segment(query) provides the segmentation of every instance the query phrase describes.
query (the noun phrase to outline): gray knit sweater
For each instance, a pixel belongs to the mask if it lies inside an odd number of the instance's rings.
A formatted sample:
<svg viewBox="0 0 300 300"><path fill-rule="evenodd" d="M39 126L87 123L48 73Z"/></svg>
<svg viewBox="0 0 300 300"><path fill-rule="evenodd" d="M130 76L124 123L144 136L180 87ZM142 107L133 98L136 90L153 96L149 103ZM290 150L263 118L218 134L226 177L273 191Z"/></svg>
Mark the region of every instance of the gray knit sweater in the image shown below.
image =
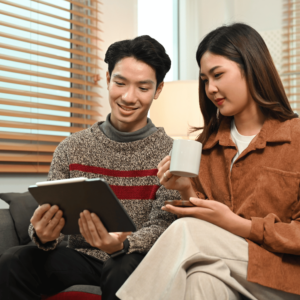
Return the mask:
<svg viewBox="0 0 300 300"><path fill-rule="evenodd" d="M105 179L125 208L137 227L137 231L128 237L129 245L128 253L137 252L144 253L148 252L157 239L170 224L175 220L175 216L167 212L161 210L165 200L174 199L180 199L179 192L172 190L168 190L161 186L157 177L157 165L170 151L173 141L165 132L163 128L159 128L152 134L141 140L123 143L110 140L99 128L99 123L95 123L92 127L74 134L67 138L58 145L51 164L48 180L54 180L79 177L96 178L100 177ZM82 236L78 234L69 236L68 247L95 257L101 260L108 260L108 255L104 252L89 245ZM54 249L63 238L62 234L56 241L41 244L35 233L32 224L29 228L29 234L38 247L46 251Z"/></svg>

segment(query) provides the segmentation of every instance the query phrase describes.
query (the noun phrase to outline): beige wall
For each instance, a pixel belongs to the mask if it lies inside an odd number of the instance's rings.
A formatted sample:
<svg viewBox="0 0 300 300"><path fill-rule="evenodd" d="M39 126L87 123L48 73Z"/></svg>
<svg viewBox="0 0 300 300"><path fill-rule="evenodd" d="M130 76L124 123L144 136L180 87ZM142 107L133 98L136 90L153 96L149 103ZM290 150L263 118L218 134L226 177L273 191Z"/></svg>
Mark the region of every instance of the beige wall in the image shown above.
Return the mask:
<svg viewBox="0 0 300 300"><path fill-rule="evenodd" d="M196 133L188 134L191 127L203 127L203 122L199 107L198 98L198 80L190 80L188 81L178 81L166 82L162 91L158 99L153 101L150 111L150 115L153 122L157 127L164 127L166 133L174 138L186 138L195 139Z"/></svg>
<svg viewBox="0 0 300 300"><path fill-rule="evenodd" d="M214 29L225 24L229 24L233 22L243 22L251 26L259 32L272 31L281 29L282 19L282 0L193 0L180 0L180 60L180 80L194 80L198 78L198 67L195 59L195 55L198 45L205 35Z"/></svg>
<svg viewBox="0 0 300 300"><path fill-rule="evenodd" d="M100 6L103 12L102 18L103 24L99 25L103 32L104 33L100 33L100 37L103 41L100 45L102 51L100 56L104 58L105 53L109 46L114 42L126 39L131 39L137 37L137 0L102 0L103 5ZM102 116L98 120L105 120L106 116L111 111L109 105L107 87L106 80L105 78L107 69L107 65L104 61L99 65L103 68L100 72L101 79L100 84L103 88L96 91L102 96L100 102L101 106L99 110Z"/></svg>

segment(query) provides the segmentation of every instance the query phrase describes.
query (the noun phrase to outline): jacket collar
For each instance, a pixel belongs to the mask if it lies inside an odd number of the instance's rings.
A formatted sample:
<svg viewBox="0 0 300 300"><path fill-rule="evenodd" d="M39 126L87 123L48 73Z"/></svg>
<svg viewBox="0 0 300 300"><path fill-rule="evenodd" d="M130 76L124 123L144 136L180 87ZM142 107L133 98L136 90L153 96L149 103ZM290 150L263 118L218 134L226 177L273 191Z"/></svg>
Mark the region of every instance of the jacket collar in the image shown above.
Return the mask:
<svg viewBox="0 0 300 300"><path fill-rule="evenodd" d="M291 142L291 125L289 120L282 122L278 120L272 119L267 119L264 123L262 128L257 137L254 143L257 149L261 149L265 148L267 142L275 143L280 142ZM231 123L232 117L225 117L222 121L220 125L219 129L217 133L213 133L205 144L203 148L204 150L213 148L218 142L219 145L227 147L232 146L236 146L230 137Z"/></svg>

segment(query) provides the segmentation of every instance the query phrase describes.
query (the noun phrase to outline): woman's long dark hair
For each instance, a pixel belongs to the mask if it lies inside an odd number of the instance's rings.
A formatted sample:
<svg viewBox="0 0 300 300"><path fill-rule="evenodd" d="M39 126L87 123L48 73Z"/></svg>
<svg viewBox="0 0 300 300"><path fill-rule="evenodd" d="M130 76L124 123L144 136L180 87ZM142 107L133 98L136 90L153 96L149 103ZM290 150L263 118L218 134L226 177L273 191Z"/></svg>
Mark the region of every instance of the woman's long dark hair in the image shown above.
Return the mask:
<svg viewBox="0 0 300 300"><path fill-rule="evenodd" d="M200 68L200 61L204 53L208 51L214 54L222 56L237 63L246 79L247 84L250 94L254 100L259 106L265 116L283 121L298 117L293 111L290 105L281 81L265 42L256 30L245 24L239 23L235 23L231 25L220 27L209 33L201 42L197 50L196 57L197 62ZM205 92L205 85L199 75L199 101L200 107L204 120L204 127L197 128L193 128L192 131L203 129L201 134L196 138L204 145L211 134L217 131L221 122L224 117L220 114L218 119L216 115L217 111L216 106L209 100Z"/></svg>

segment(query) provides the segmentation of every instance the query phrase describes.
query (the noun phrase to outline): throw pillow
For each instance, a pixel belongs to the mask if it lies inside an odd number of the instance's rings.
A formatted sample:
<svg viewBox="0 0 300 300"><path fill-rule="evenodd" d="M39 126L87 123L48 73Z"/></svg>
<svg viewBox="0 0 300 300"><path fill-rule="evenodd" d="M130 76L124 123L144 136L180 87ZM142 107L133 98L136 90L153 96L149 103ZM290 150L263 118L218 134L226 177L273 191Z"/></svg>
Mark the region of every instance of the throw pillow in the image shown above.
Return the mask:
<svg viewBox="0 0 300 300"><path fill-rule="evenodd" d="M23 193L6 193L0 194L0 198L10 205L9 209L15 226L16 232L18 236L20 245L26 245L30 240L28 233L28 229L30 222L30 220L35 210L38 206L38 204L34 198L33 198L29 192L25 192Z"/></svg>

